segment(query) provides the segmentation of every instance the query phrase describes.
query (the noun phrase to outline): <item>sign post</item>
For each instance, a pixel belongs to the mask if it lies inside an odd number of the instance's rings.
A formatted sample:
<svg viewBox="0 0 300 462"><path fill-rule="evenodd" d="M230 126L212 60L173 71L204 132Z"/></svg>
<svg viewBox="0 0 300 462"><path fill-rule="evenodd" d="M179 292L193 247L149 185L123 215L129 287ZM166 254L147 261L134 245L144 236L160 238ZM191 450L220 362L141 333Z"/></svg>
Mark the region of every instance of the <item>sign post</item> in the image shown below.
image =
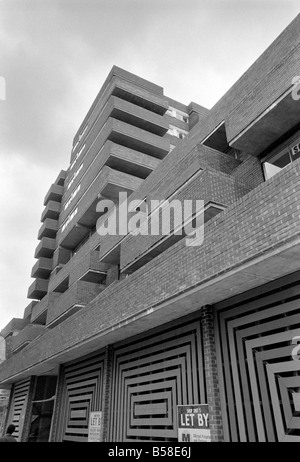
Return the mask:
<svg viewBox="0 0 300 462"><path fill-rule="evenodd" d="M88 438L88 442L100 442L101 440L102 420L102 413L103 412L100 411L96 412L90 412L89 425Z"/></svg>
<svg viewBox="0 0 300 462"><path fill-rule="evenodd" d="M211 442L211 432L209 424L209 412L207 404L194 404L190 405L177 405L178 425L178 441L183 442Z"/></svg>

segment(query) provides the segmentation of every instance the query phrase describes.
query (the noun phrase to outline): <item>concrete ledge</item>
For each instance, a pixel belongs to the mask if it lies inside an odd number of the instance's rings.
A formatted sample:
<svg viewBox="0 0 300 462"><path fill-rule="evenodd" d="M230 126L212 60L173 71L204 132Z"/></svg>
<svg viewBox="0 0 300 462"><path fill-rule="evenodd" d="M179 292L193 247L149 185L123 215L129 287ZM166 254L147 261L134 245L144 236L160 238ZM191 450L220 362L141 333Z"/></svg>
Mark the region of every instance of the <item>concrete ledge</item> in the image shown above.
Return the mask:
<svg viewBox="0 0 300 462"><path fill-rule="evenodd" d="M89 271L96 271L100 272L105 275L109 267L109 265L99 261L99 251L92 251L86 255L81 253L77 254L67 263L63 267L49 282L49 291L53 291L63 280L70 276L69 284L71 285L75 282L80 279Z"/></svg>
<svg viewBox="0 0 300 462"><path fill-rule="evenodd" d="M45 279L36 278L32 284L30 286L28 290L27 298L33 299L37 299L41 300L46 294L48 289L48 285L49 281Z"/></svg>
<svg viewBox="0 0 300 462"><path fill-rule="evenodd" d="M38 302L37 300L34 300L30 302L25 309L24 312L23 318L26 319L28 318L30 321L31 317L32 311L34 307Z"/></svg>
<svg viewBox="0 0 300 462"><path fill-rule="evenodd" d="M36 248L34 256L36 258L44 257L49 258L53 255L56 245L55 239L44 237L43 237L40 242Z"/></svg>
<svg viewBox="0 0 300 462"><path fill-rule="evenodd" d="M5 338L12 334L18 333L20 331L29 323L29 319L16 318L12 318L12 320L0 331L1 336Z"/></svg>
<svg viewBox="0 0 300 462"><path fill-rule="evenodd" d="M55 201L60 202L64 192L64 187L56 184L52 184L49 189L44 199L44 203L45 207L47 205L49 201Z"/></svg>
<svg viewBox="0 0 300 462"><path fill-rule="evenodd" d="M51 304L55 299L61 295L60 293L56 292L49 292L44 296L42 300L35 305L33 306L31 316L31 322L34 323L32 322L39 324L44 324L46 320L46 315L49 304Z"/></svg>
<svg viewBox="0 0 300 462"><path fill-rule="evenodd" d="M11 347L11 351L14 353L19 350L23 348L27 345L34 339L42 334L47 331L47 327L35 324L28 324L17 336L13 337Z"/></svg>

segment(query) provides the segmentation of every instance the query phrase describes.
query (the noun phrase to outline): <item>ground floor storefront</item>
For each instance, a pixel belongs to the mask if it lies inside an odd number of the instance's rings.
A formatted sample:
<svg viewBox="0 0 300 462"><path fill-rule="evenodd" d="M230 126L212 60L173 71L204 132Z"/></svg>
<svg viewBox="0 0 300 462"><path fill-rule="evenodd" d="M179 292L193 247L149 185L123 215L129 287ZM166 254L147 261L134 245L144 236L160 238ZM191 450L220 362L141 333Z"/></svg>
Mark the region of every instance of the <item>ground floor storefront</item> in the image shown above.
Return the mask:
<svg viewBox="0 0 300 462"><path fill-rule="evenodd" d="M104 348L60 366L58 375L33 376L15 383L12 388L6 422L16 424L20 441L88 441L90 414L101 412L100 440L120 442L147 441L178 442L178 405L208 405L210 434L213 441L300 441L300 360L293 352L297 346L295 338L300 335L300 272L296 272L215 304L202 306L199 299L199 309L193 313Z"/></svg>

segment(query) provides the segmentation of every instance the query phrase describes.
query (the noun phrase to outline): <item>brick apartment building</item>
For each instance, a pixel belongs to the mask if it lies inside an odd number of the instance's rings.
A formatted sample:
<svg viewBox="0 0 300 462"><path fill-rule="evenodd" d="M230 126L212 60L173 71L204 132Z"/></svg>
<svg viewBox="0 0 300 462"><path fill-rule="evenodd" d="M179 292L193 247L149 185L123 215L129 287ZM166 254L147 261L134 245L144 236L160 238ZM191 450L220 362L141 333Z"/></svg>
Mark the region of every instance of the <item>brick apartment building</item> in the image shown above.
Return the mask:
<svg viewBox="0 0 300 462"><path fill-rule="evenodd" d="M300 14L216 104L210 111L193 102L187 106L165 96L163 88L114 66L74 138L69 168L60 172L46 194L32 273L34 280L28 291L29 304L25 309L23 319L15 318L0 332L6 343L6 359L0 366L0 387L11 389L6 423L16 423L19 441L87 441L90 411L102 411L102 441L177 441L177 405L207 403L209 407L211 432L213 441L300 441L300 361L292 358L293 340L300 332L300 107L292 78L300 74ZM152 199L204 200L205 231L203 245L187 247L185 235L99 235L97 228L99 199L103 198L118 202L119 192L128 193L130 200L140 201L141 207ZM103 220L112 212L104 209Z"/></svg>

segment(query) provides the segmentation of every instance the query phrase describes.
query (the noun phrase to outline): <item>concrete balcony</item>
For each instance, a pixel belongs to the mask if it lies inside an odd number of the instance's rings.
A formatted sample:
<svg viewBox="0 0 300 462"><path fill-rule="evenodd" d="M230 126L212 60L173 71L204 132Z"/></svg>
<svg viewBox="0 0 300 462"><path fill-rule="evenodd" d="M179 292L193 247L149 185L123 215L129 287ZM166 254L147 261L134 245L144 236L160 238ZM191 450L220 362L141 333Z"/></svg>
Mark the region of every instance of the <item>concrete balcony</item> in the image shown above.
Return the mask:
<svg viewBox="0 0 300 462"><path fill-rule="evenodd" d="M118 97L131 102L135 104L162 115L165 113L169 106L168 102L163 95L156 94L144 88L138 87L131 83L120 79L116 78L113 84L112 92L111 90L112 95L118 96Z"/></svg>
<svg viewBox="0 0 300 462"><path fill-rule="evenodd" d="M47 310L49 305L55 301L61 294L56 292L50 292L45 295L43 299L35 305L32 309L31 318L30 322L36 324L45 324L47 315Z"/></svg>
<svg viewBox="0 0 300 462"><path fill-rule="evenodd" d="M50 200L47 204L41 216L41 221L44 222L47 218L51 219L56 220L58 219L61 208L61 206L60 202L55 202L57 201Z"/></svg>
<svg viewBox="0 0 300 462"><path fill-rule="evenodd" d="M159 138L165 135L169 128L168 121L162 116L117 97L111 96L104 106L95 117L92 117L88 124L90 130L87 129L85 137L76 146L72 155L71 162L73 166L73 159L76 165L78 159L82 159L95 142L95 140L103 138L103 130L106 136L102 141L102 146L107 137L106 125L110 119L123 122L130 127L137 129L141 129L145 134L152 135ZM144 149L150 150L148 146L142 146L141 151L147 153ZM137 140L142 135L137 133ZM161 152L155 156L161 157ZM154 146L157 142L154 137ZM69 181L69 174L67 179Z"/></svg>
<svg viewBox="0 0 300 462"><path fill-rule="evenodd" d="M262 114L254 119L250 125L246 127L229 141L230 146L256 156L263 152L265 149L274 143L283 135L299 123L300 117L300 108L299 101L293 99L291 93L292 89L288 89L284 94L278 98L276 102L271 104ZM229 133L236 131L235 127L232 129L233 124L237 125L234 119L235 114L232 114L226 126ZM244 115L241 115L241 119L244 120Z"/></svg>
<svg viewBox="0 0 300 462"><path fill-rule="evenodd" d="M62 200L62 215L66 206L66 212L72 209L73 204L76 202L77 196L82 195L91 184L105 165L119 171L144 179L162 162L156 158L140 152L116 144L110 141L106 141L104 145L99 149L101 142L97 141L87 153L83 163L83 167L70 188L66 190ZM80 189L72 201L69 202L70 196L80 183Z"/></svg>
<svg viewBox="0 0 300 462"><path fill-rule="evenodd" d="M49 306L48 305L46 325L51 328L73 314L80 309L84 307L92 300L102 291L104 290L105 286L88 282L79 281L73 285Z"/></svg>
<svg viewBox="0 0 300 462"><path fill-rule="evenodd" d="M56 242L55 239L44 237L43 237L40 242L36 248L34 256L36 258L44 257L46 258L50 258L53 254L55 250L56 246Z"/></svg>
<svg viewBox="0 0 300 462"><path fill-rule="evenodd" d="M39 240L43 238L43 237L54 238L55 238L58 228L58 220L53 220L49 218L47 218L44 222L39 230L38 234L38 238Z"/></svg>
<svg viewBox="0 0 300 462"><path fill-rule="evenodd" d="M66 172L65 170L61 170L54 183L55 184L60 186L64 186L64 184L66 176Z"/></svg>
<svg viewBox="0 0 300 462"><path fill-rule="evenodd" d="M134 126L122 121L110 117L106 120L103 120L102 124L99 123L94 127L85 142L85 152L97 145L97 150L93 153L96 155L107 140L126 147L160 159L164 158L168 153L170 149L170 142L164 137L159 136L143 129ZM82 159L81 155L74 165L76 165ZM67 182L72 176L69 171ZM73 159L75 157L76 151L72 157Z"/></svg>
<svg viewBox="0 0 300 462"><path fill-rule="evenodd" d="M72 255L72 252L68 249L63 248L61 247L57 247L53 254L53 263L52 267L53 269L60 265L61 266L66 264L70 259Z"/></svg>
<svg viewBox="0 0 300 462"><path fill-rule="evenodd" d="M109 269L110 265L103 263L99 261L99 252L94 250L84 255L76 254L57 274L50 278L49 285L49 291L53 291L69 276L69 285L71 285L79 280L96 283L100 283L104 281L106 277L107 271Z"/></svg>
<svg viewBox="0 0 300 462"><path fill-rule="evenodd" d="M31 273L31 277L36 278L47 279L49 276L52 270L52 259L48 258L40 257L33 267Z"/></svg>
<svg viewBox="0 0 300 462"><path fill-rule="evenodd" d="M19 334L13 337L11 344L11 349L12 353L17 353L15 352L19 351L29 344L30 342L47 331L47 329L45 326L34 324L28 324Z"/></svg>
<svg viewBox="0 0 300 462"><path fill-rule="evenodd" d="M108 133L107 139L115 143L157 158L162 159L168 154L171 145L167 139L148 132L144 130L115 119L109 118L103 129Z"/></svg>
<svg viewBox="0 0 300 462"><path fill-rule="evenodd" d="M167 131L169 127L168 121L160 115L138 106L122 99L112 96L109 101L107 107L107 111L109 111L109 116L116 119L150 132L160 136L163 136Z"/></svg>
<svg viewBox="0 0 300 462"><path fill-rule="evenodd" d="M1 336L5 338L9 337L11 335L15 335L21 331L29 322L29 320L28 319L16 318L12 318L12 319L0 332Z"/></svg>
<svg viewBox="0 0 300 462"><path fill-rule="evenodd" d="M150 173L158 167L161 161L154 157L142 153L108 141L105 145L103 151L103 156L107 159L105 164L110 167L135 176L141 178L145 179Z"/></svg>
<svg viewBox="0 0 300 462"><path fill-rule="evenodd" d="M61 202L62 197L64 192L64 187L57 184L52 184L49 189L44 199L44 204L46 206L50 200L51 201Z"/></svg>
<svg viewBox="0 0 300 462"><path fill-rule="evenodd" d="M195 202L199 197L203 202L203 222L206 223L212 218L236 201L248 192L244 185L236 182L235 178L225 174L216 176L214 172L207 169L203 170L199 169L194 178L189 181L177 192L172 196L172 200L167 204L171 205L173 199L179 201L179 208L176 212L177 217L174 225L174 214L171 207L166 207L164 212L165 220L168 219L169 224L168 235L162 232L162 211L150 214L146 223L146 235L136 235L128 234L121 243L120 267L122 272L130 273L147 263L180 240L186 237L186 235L183 218L185 212L182 208L183 201L188 200L192 201L195 214ZM162 193L166 193L164 185L162 190L156 192L157 196L162 200ZM194 217L190 224L195 228L195 221ZM178 233L174 234L174 227L178 229ZM157 236L151 230L156 229ZM197 225L201 226L199 220ZM169 197L167 193L165 197Z"/></svg>
<svg viewBox="0 0 300 462"><path fill-rule="evenodd" d="M83 187L86 186L85 191L77 196L72 203L72 206L61 212L59 222L59 229L72 210L77 206L82 207L86 203L92 198L96 197L100 194L105 197L114 201L119 199L119 192L126 192L130 194L142 183L142 179L130 174L124 173L106 166L104 166L98 173L93 182L88 175L87 181L83 182ZM89 226L90 223L82 222L83 225ZM80 212L78 209L77 218Z"/></svg>
<svg viewBox="0 0 300 462"><path fill-rule="evenodd" d="M96 225L97 220L100 216L100 213L96 211L96 207L99 200L100 195L113 201L118 201L120 192L125 192L129 195L143 183L142 179L117 171L105 166L101 171L93 183L87 191L74 206L73 211L69 214L72 218L66 227L63 220L67 218L67 214L61 214L60 221L60 227L58 239L58 244L66 248L74 249L89 233L92 228Z"/></svg>
<svg viewBox="0 0 300 462"><path fill-rule="evenodd" d="M82 135L83 131L88 135L88 129L94 125L96 120L104 109L103 109L111 97L115 96L122 100L133 104L136 109L143 108L156 114L163 115L169 107L168 101L163 94L163 88L150 82L135 76L121 69L114 66L114 67L103 85L97 97L75 136L73 142L73 146L80 148L79 142L86 139ZM77 151L74 148L74 153Z"/></svg>
<svg viewBox="0 0 300 462"><path fill-rule="evenodd" d="M158 256L166 250L182 239L186 238L186 234L183 227L182 233L177 235L173 233L173 226L171 226L172 230L169 235L145 236L135 236L129 235L121 242L120 263L121 270L123 274L130 274L146 264ZM205 205L203 213L204 213L203 220L205 224L207 222L212 218L224 210L226 208L212 203L209 203ZM193 223L193 228L195 228L195 223ZM171 220L171 225L173 224Z"/></svg>
<svg viewBox="0 0 300 462"><path fill-rule="evenodd" d="M23 319L29 319L30 321L31 317L32 311L34 307L37 303L40 303L36 300L32 300L27 306L24 311Z"/></svg>
<svg viewBox="0 0 300 462"><path fill-rule="evenodd" d="M28 290L27 298L32 299L36 299L41 300L46 294L48 289L48 285L49 281L45 279L36 278L34 281L30 286Z"/></svg>
<svg viewBox="0 0 300 462"><path fill-rule="evenodd" d="M288 27L270 47L239 80L232 89L234 94L238 94L238 101L233 100L234 106L228 109L228 115L225 119L227 138L230 146L239 149L256 156L275 142L283 135L300 122L300 104L293 93L295 89L294 78L299 75L299 62L300 58L299 37L295 32L299 27L299 17L292 34Z"/></svg>
<svg viewBox="0 0 300 462"><path fill-rule="evenodd" d="M50 279L49 286L50 291L54 290L69 276L69 285L71 285L79 280L90 282L99 283L104 281L106 277L107 271L110 266L106 264L99 261L99 251L92 251L85 255L75 255L54 277Z"/></svg>

